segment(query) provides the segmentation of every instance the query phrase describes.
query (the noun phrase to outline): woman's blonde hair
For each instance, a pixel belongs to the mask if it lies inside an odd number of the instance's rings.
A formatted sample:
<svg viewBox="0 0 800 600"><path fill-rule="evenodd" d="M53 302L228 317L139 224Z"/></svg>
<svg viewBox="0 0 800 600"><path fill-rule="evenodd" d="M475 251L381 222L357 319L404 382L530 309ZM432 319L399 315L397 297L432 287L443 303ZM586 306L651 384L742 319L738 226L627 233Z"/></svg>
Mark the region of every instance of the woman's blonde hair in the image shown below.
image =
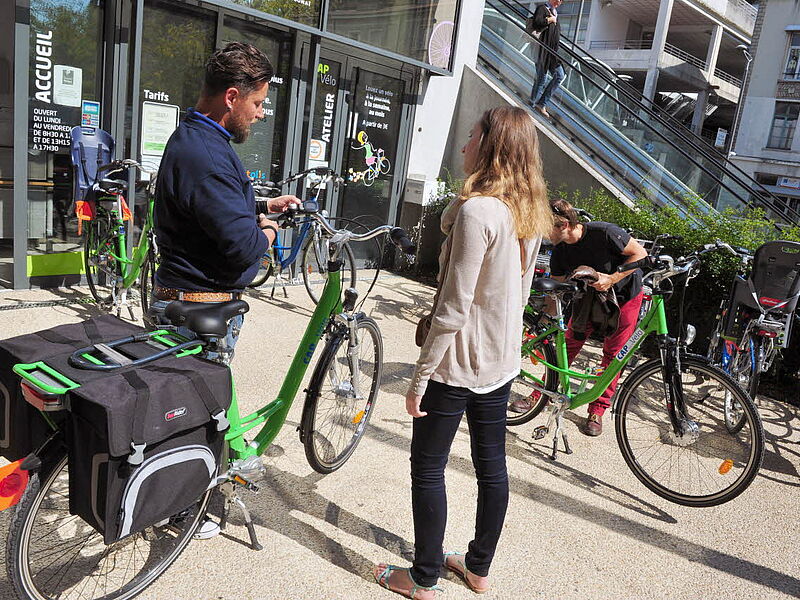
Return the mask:
<svg viewBox="0 0 800 600"><path fill-rule="evenodd" d="M523 109L516 107L501 107L487 110L480 120L481 138L473 172L469 173L460 196L465 200L477 196L490 196L498 198L508 206L512 214L518 238L523 239L548 235L554 223L554 216L548 201L546 185L544 180L537 133L532 117Z"/></svg>

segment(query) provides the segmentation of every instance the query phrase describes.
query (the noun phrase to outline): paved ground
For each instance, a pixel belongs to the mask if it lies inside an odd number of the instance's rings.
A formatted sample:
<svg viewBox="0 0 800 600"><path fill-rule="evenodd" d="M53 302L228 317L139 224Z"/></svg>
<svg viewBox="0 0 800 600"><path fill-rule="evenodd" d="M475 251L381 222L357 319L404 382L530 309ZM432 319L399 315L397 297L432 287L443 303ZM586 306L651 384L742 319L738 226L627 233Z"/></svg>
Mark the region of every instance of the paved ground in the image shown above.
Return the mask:
<svg viewBox="0 0 800 600"><path fill-rule="evenodd" d="M601 438L590 439L574 431L578 416L571 419L573 455L553 463L541 443L530 441L535 422L508 432L508 452L512 494L506 525L493 569L494 589L485 597L510 599L661 598L800 598L800 554L798 546L800 439L797 428L800 409L762 399L760 405L769 437L763 470L748 491L730 504L710 509L688 509L665 502L645 489L625 467L610 427ZM416 354L412 336L416 320L430 300L431 290L407 279L389 276L380 281L366 307L381 325L385 346L385 379L368 434L349 463L332 475L321 477L309 468L295 430L301 407L299 401L268 459L271 480L258 493L245 498L255 517L263 552L250 551L243 522L235 513L229 531L213 540L192 542L173 568L140 598L191 600L375 599L396 597L373 584L371 566L380 559L406 565L413 547L409 484L410 418L404 412L402 399ZM253 409L272 398L310 312L310 302L301 286L271 301L265 291L254 295L234 368L243 410ZM86 290L6 292L0 293L0 332L8 337L95 314L93 306L77 303ZM450 518L445 547L463 550L471 535L476 493L465 424L456 439L448 470ZM453 599L474 597L458 580L444 579L442 597ZM4 570L0 570L0 599L13 598ZM4 310L21 303L53 300L64 304ZM0 530L4 536L9 514L1 513Z"/></svg>

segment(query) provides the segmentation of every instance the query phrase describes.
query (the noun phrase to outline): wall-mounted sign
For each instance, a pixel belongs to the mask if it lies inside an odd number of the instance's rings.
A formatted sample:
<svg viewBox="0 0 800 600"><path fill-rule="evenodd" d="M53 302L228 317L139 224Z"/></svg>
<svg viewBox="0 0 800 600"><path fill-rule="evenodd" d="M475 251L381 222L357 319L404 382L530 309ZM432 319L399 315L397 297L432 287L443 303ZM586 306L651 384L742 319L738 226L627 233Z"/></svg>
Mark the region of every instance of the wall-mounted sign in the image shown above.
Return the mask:
<svg viewBox="0 0 800 600"><path fill-rule="evenodd" d="M83 100L81 107L81 126L100 128L100 103L98 102Z"/></svg>
<svg viewBox="0 0 800 600"><path fill-rule="evenodd" d="M75 67L63 65L54 65L53 70L53 103L65 106L76 107L81 107L82 87L82 69Z"/></svg>
<svg viewBox="0 0 800 600"><path fill-rule="evenodd" d="M784 177L779 177L777 184L780 187L795 189L800 189L800 179L796 178Z"/></svg>
<svg viewBox="0 0 800 600"><path fill-rule="evenodd" d="M144 101L142 108L142 123L140 151L142 156L142 164L147 168L153 170L157 169L169 138L178 125L180 107L173 105Z"/></svg>
<svg viewBox="0 0 800 600"><path fill-rule="evenodd" d="M728 133L727 129L718 128L715 140L715 146L720 148L725 146L726 140Z"/></svg>

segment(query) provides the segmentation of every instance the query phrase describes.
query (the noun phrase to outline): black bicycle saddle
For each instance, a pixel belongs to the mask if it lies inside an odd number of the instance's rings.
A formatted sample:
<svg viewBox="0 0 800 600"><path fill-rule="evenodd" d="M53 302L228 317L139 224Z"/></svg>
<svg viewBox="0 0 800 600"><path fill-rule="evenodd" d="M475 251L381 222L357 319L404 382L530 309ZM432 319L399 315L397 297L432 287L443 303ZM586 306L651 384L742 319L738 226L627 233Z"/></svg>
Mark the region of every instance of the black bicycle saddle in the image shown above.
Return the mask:
<svg viewBox="0 0 800 600"><path fill-rule="evenodd" d="M534 290L541 293L576 293L578 290L578 285L572 282L560 282L551 278L545 278L539 277L532 280L531 288Z"/></svg>
<svg viewBox="0 0 800 600"><path fill-rule="evenodd" d="M174 326L185 326L200 336L217 337L225 337L227 333L227 322L235 316L249 312L248 303L241 299L217 303L208 303L177 301L170 302L165 309L164 314Z"/></svg>

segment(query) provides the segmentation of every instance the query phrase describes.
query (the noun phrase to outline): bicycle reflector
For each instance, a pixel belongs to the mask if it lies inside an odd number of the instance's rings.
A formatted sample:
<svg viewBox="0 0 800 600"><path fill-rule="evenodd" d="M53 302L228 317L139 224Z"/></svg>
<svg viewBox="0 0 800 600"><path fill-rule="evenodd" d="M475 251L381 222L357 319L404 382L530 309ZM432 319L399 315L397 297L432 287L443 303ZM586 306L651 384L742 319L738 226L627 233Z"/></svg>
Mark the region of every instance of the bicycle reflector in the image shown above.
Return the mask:
<svg viewBox="0 0 800 600"><path fill-rule="evenodd" d="M766 330L762 329L757 332L759 336L770 338L777 338L778 336L778 332L774 331Z"/></svg>
<svg viewBox="0 0 800 600"><path fill-rule="evenodd" d="M764 306L768 308L780 308L787 304L788 300L782 301L778 299L767 297L759 297L759 303Z"/></svg>
<svg viewBox="0 0 800 600"><path fill-rule="evenodd" d="M29 478L28 471L19 468L24 459L20 460L0 468L0 512L17 504L22 496L27 485Z"/></svg>
<svg viewBox="0 0 800 600"><path fill-rule="evenodd" d="M65 408L64 404L65 394L50 394L23 381L20 384L24 399L30 404L39 410L45 412L62 410Z"/></svg>

